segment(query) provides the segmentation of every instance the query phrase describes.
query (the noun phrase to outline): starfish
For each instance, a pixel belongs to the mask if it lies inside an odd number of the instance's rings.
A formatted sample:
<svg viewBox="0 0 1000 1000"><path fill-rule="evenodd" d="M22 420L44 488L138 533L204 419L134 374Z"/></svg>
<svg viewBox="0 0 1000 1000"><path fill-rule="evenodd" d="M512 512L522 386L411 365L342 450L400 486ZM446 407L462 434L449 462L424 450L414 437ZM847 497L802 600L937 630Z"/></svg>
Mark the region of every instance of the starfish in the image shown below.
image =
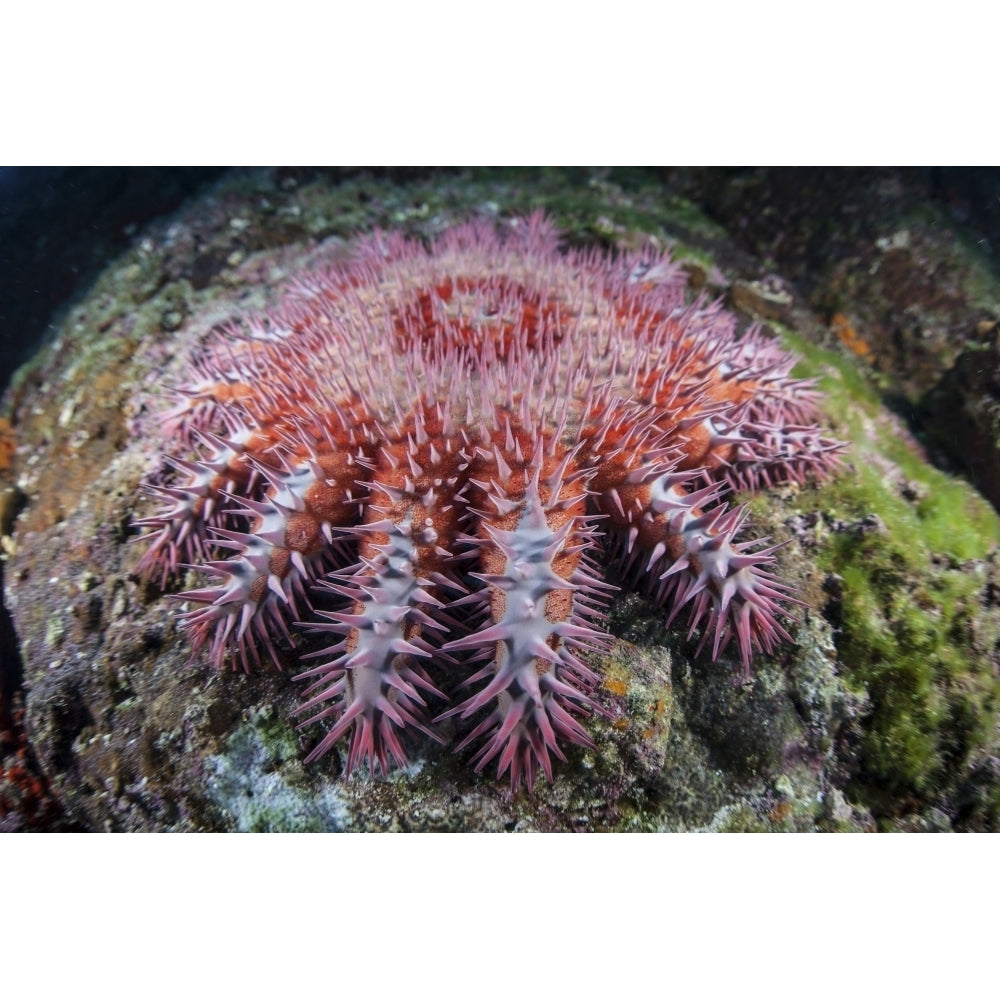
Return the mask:
<svg viewBox="0 0 1000 1000"><path fill-rule="evenodd" d="M748 512L726 503L727 494L829 474L842 446L820 433L814 382L790 377L795 358L754 325L738 335L737 320L718 302L686 301L684 271L663 252L561 251L555 227L538 214L511 223L502 235L489 223L468 223L447 231L428 246L380 231L355 243L351 259L295 281L279 308L214 333L198 350L163 422L170 443L159 468L143 486L160 510L138 521L147 548L136 571L165 589L181 569L192 567L208 577L204 586L177 595L192 644L218 666L278 660L277 641L294 645L297 628L330 638L304 672L303 725L327 725L306 762L347 741L347 773L366 763L371 774L408 763L404 742L415 731L443 742L442 720L457 718L477 772L490 764L531 791L540 770L550 780L565 743L594 747L583 720L595 710L598 678L584 657L609 645L603 617L612 590L601 568L613 562L623 585L643 587L671 623L684 608L714 659L735 639L744 675L754 655L791 639L779 619L796 600L775 572L775 548L766 539L737 541ZM442 678L458 672L460 697L441 690Z"/></svg>

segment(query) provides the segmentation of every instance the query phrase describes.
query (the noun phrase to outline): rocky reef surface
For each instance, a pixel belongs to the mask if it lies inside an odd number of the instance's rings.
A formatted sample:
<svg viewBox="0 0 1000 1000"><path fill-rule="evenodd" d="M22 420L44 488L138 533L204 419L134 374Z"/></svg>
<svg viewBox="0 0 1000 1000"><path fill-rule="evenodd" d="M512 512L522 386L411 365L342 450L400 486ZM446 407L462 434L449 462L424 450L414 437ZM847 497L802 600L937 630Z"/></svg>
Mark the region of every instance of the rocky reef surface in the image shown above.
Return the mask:
<svg viewBox="0 0 1000 1000"><path fill-rule="evenodd" d="M5 604L0 665L0 827L7 829L175 830L996 830L1000 824L1000 523L992 506L962 476L972 476L990 501L999 502L995 422L1000 284L995 257L961 217L961 192L944 197L925 176L889 171L827 176L809 172L476 171L472 172L251 171L230 173L171 215L147 225L65 312L56 334L13 380L0 409ZM803 359L796 373L820 378L830 432L850 444L841 476L821 487L782 487L752 499L754 532L786 543L778 568L806 605L778 656L756 658L752 681L738 684L730 660L709 661L639 595L621 596L610 609L613 649L594 660L608 714L588 723L596 749L572 748L554 780L519 794L430 740L389 779L341 775L336 753L306 767L307 738L290 720L301 691L288 668L242 673L215 670L191 654L168 596L136 578L135 518L147 512L137 486L157 461L156 394L199 340L222 323L275 302L291 277L343 252L352 235L379 227L426 238L469 216L498 220L545 208L573 245L668 246L686 267L690 288L719 295L748 321L761 320Z"/></svg>

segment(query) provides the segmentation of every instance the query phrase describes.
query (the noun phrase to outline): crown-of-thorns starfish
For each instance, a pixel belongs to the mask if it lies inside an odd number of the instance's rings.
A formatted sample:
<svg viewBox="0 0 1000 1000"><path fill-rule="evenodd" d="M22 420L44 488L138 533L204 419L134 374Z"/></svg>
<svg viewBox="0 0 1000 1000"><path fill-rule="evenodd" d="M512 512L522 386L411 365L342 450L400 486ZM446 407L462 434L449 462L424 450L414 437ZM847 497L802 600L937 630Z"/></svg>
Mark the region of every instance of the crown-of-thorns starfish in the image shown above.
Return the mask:
<svg viewBox="0 0 1000 1000"><path fill-rule="evenodd" d="M552 224L539 215L510 224L504 235L477 222L451 229L427 247L390 233L358 240L351 260L297 281L280 308L218 333L204 343L165 422L173 443L145 490L161 502L161 511L140 521L148 548L137 570L164 587L181 566L193 565L211 578L205 587L177 595L191 606L181 617L194 645L219 666L229 656L244 666L276 655L275 643L299 628L336 637L305 673L304 721L329 726L307 761L347 739L347 770L407 764L403 737L415 730L441 740L440 720L456 718L468 728L457 749L476 744L475 770L492 763L531 790L539 769L550 779L563 742L594 746L580 720L594 710L597 679L580 654L607 648L602 614L611 587L598 569L602 546L627 584L643 586L671 621L685 608L714 658L735 637L744 673L756 648L768 652L788 637L778 618L783 604L795 601L773 571L773 550L764 541L735 541L746 515L722 499L729 492L825 474L836 465L840 444L821 435L813 383L789 377L794 358L754 326L737 336L736 321L718 302L685 302L683 271L659 251L609 255L593 250L560 251ZM438 685L458 670L466 696L455 705Z"/></svg>

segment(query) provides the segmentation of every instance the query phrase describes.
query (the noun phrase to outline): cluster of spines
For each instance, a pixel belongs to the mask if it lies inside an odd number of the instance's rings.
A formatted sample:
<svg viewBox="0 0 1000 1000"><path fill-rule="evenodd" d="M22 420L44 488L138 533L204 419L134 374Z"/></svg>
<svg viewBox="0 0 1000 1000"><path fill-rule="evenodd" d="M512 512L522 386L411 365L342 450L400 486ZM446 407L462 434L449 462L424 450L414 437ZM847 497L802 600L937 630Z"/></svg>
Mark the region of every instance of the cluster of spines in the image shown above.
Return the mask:
<svg viewBox="0 0 1000 1000"><path fill-rule="evenodd" d="M343 640L312 655L313 657L336 656L304 672L297 678L310 680L298 712L309 715L304 724L333 719L333 726L307 757L307 763L323 755L350 731L347 765L348 773L367 758L373 776L376 762L387 775L391 761L404 768L408 761L399 736L410 727L436 739L442 739L432 727L422 692L444 699L445 695L437 689L421 665L438 651L426 636L442 633L448 626L427 612L442 609L442 604L434 595L435 583L415 573L416 549L423 527L383 520L365 526L366 530L386 540L371 545L371 556L321 582L321 587L349 600L348 612L319 612L327 623L311 626L313 631L341 633Z"/></svg>
<svg viewBox="0 0 1000 1000"><path fill-rule="evenodd" d="M428 253L397 236L377 235L362 245L355 262L298 285L291 301L270 319L231 329L197 361L168 422L180 446L200 448L201 459L167 458L170 470L147 488L165 504L161 514L141 520L151 545L138 570L165 586L171 573L191 563L219 582L178 596L197 605L182 621L219 664L230 648L248 664L310 609L313 594L334 594L348 603L315 628L343 636L304 677L310 681L302 713L334 724L308 759L319 757L350 730L348 767L405 764L401 734L409 727L439 737L437 722L487 713L458 746L485 739L475 757L477 770L496 759L500 772L531 787L539 769L551 779L551 757L563 758L556 738L592 745L577 716L593 711L595 677L576 652L603 646L600 612L607 589L586 552L603 535L618 539L626 578L644 585L673 618L690 606L690 637L700 625L715 657L735 637L745 672L754 648L770 651L786 634L777 616L793 600L771 571L775 548L735 540L746 513L724 505L722 492L822 474L834 465L839 447L816 430L814 386L790 377L791 358L754 328L738 338L719 304L685 304L678 268L664 258L607 260L595 251L559 256L551 228L536 216L510 241L481 226L453 230ZM424 668L454 657L483 666L464 683L486 685L433 720L424 697L443 697ZM211 546L228 551L229 559L208 559ZM406 288L422 289L414 307ZM465 572L471 562L489 572Z"/></svg>
<svg viewBox="0 0 1000 1000"><path fill-rule="evenodd" d="M798 603L789 590L769 569L778 546L766 546L766 539L738 542L734 541L746 518L746 507L727 508L724 504L709 505L718 500L721 487L717 484L691 490L689 486L700 478L700 471L651 473L640 502L622 512L620 505L613 520L620 541L623 575L637 586L644 586L659 606L669 607L668 627L686 606L690 605L688 640L699 627L703 635L697 651L699 655L712 635L713 660L735 635L740 653L744 677L749 676L753 648L771 653L780 640L792 641L778 620L788 604Z"/></svg>
<svg viewBox="0 0 1000 1000"><path fill-rule="evenodd" d="M235 488L237 477L244 478L245 472L236 465L244 454L248 433L240 433L227 440L206 431L196 431L195 437L209 453L197 462L168 455L163 460L174 482L152 481L143 485L146 495L164 504L160 513L137 521L136 526L149 532L136 538L150 545L137 566L137 574L157 581L164 590L170 578L181 565L206 561L210 532L224 522L219 503L224 493ZM186 482L179 481L182 476L188 477Z"/></svg>
<svg viewBox="0 0 1000 1000"><path fill-rule="evenodd" d="M498 620L487 628L447 644L445 650L474 652L470 662L487 662L464 683L471 685L488 680L486 686L440 716L439 720L457 716L465 720L485 710L486 716L456 747L459 752L480 739L486 739L473 758L477 772L497 758L498 777L509 771L513 789L523 781L531 792L539 766L551 782L553 756L566 761L557 738L589 748L595 745L578 718L600 710L593 697L599 678L577 655L578 650L605 650L606 635L586 622L582 603L566 621L549 621L546 614L547 596L556 591L596 590L600 582L591 564L581 567L566 581L552 570L552 561L571 533L581 538L584 533L570 521L555 532L548 527L538 497L530 498L517 528L511 532L489 529L489 541L503 553L507 563L502 573L481 578L504 595L504 610Z"/></svg>

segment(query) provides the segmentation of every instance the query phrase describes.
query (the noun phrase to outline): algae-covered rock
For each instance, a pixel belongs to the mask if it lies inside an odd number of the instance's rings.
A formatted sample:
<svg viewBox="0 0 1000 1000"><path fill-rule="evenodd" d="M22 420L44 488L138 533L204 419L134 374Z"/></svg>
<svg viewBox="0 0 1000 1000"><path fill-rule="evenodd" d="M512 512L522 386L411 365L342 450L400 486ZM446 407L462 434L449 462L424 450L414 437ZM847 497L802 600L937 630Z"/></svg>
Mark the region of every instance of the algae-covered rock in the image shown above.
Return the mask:
<svg viewBox="0 0 1000 1000"><path fill-rule="evenodd" d="M9 477L28 500L7 534L6 597L24 663L28 737L38 765L73 823L96 830L770 830L997 829L999 802L997 516L967 484L930 466L903 421L884 407L869 362L830 329L829 316L788 279L731 237L719 212L713 221L654 174L639 172L486 171L416 175L266 171L234 174L169 218L147 227L68 312L54 340L17 376L2 405L15 442ZM754 533L781 542L777 571L804 602L776 656L757 656L751 680L741 684L733 653L712 662L641 595L622 595L610 607L613 648L590 662L601 678L601 713L586 723L597 748L570 747L551 784L541 778L530 796L471 768L467 757L428 740L414 747L410 766L385 778L343 775L341 754L304 764L313 735L295 727L301 685L290 681L305 647L278 643L279 664L247 674L216 670L189 649L169 594L136 578L135 519L148 511L137 489L160 453L156 395L211 329L276 301L289 280L342 255L351 236L382 226L426 238L469 216L498 221L538 208L548 211L573 245L671 247L687 268L692 287L730 296L730 306L760 320L803 357L800 374L819 378L832 434L848 442L840 475L828 485L775 488L750 501ZM174 594L195 584L191 574L167 587Z"/></svg>

